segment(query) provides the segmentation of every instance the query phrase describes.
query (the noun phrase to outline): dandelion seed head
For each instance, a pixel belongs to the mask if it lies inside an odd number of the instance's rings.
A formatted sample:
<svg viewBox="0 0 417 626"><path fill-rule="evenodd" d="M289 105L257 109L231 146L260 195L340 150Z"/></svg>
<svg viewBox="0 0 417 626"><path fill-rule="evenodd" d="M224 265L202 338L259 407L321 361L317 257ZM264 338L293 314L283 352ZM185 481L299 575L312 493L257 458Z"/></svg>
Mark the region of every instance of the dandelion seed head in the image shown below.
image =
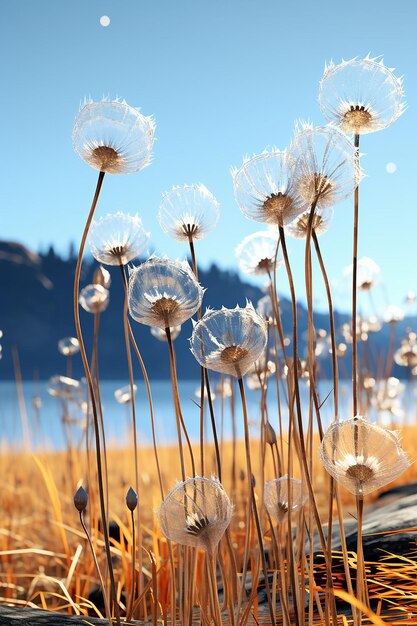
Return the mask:
<svg viewBox="0 0 417 626"><path fill-rule="evenodd" d="M73 337L66 337L58 341L58 350L62 355L67 356L72 356L80 351L80 347L79 342L77 338Z"/></svg>
<svg viewBox="0 0 417 626"><path fill-rule="evenodd" d="M158 257L152 257L146 262L130 271L128 298L129 312L136 321L154 327L163 329L180 325L195 314L201 305L204 290L198 283L187 262L180 262Z"/></svg>
<svg viewBox="0 0 417 626"><path fill-rule="evenodd" d="M232 511L232 507L229 497L216 477L208 478L197 476L177 484L162 503L158 512L158 516L162 531L167 538L180 544L200 548L210 553L213 552L230 522Z"/></svg>
<svg viewBox="0 0 417 626"><path fill-rule="evenodd" d="M276 233L269 231L259 231L245 237L236 249L235 253L239 266L240 270L246 274L253 275L269 274L274 271L274 267L279 268L283 263L282 252L278 252L275 266L275 260L279 238Z"/></svg>
<svg viewBox="0 0 417 626"><path fill-rule="evenodd" d="M208 235L217 225L220 213L220 206L216 199L203 184L176 186L168 192L163 192L163 197L157 217L162 230L171 237L182 242L188 242L202 239Z"/></svg>
<svg viewBox="0 0 417 626"><path fill-rule="evenodd" d="M264 501L266 509L273 520L278 523L282 523L287 518L291 500L291 511L295 512L301 509L307 501L307 494L302 482L286 475L276 479L272 480L265 483L264 492Z"/></svg>
<svg viewBox="0 0 417 626"><path fill-rule="evenodd" d="M331 207L322 208L316 209L312 217L311 227L317 236L324 234L328 229L333 218L334 212ZM285 232L288 236L300 239L304 239L307 235L310 215L310 211L307 211L299 216L292 222L285 227Z"/></svg>
<svg viewBox="0 0 417 626"><path fill-rule="evenodd" d="M350 196L360 181L362 173L358 163L357 150L348 136L335 126L312 127L312 125L298 124L289 151L295 164L296 173L295 184L299 193L308 209L313 205L319 209L325 209L334 205Z"/></svg>
<svg viewBox="0 0 417 626"><path fill-rule="evenodd" d="M333 63L326 65L324 74L320 82L319 99L320 107L325 118L329 121L337 125L346 132L360 135L384 129L397 119L406 109L404 98L403 78L394 75L394 69L386 67L382 58L368 55L363 59L356 57L348 61L343 61L337 65Z"/></svg>
<svg viewBox="0 0 417 626"><path fill-rule="evenodd" d="M109 302L109 290L98 284L89 284L80 291L79 298L79 302L83 309L88 312L93 314L102 313L107 309Z"/></svg>
<svg viewBox="0 0 417 626"><path fill-rule="evenodd" d="M242 309L238 306L234 309L223 308L217 311L208 311L194 327L191 339L191 350L194 356L201 365L209 369L237 377L243 376L264 351L267 340L266 321L256 313L251 303Z"/></svg>
<svg viewBox="0 0 417 626"><path fill-rule="evenodd" d="M399 476L407 469L409 462L407 457L400 444L397 434L385 428L369 422L361 415L347 420L334 423L327 431L323 438L320 449L320 458L327 472L331 475L350 492L357 496L361 497L387 484Z"/></svg>
<svg viewBox="0 0 417 626"><path fill-rule="evenodd" d="M138 215L131 215L120 212L113 214L108 214L98 220L93 222L91 226L88 239L91 253L98 262L107 265L125 265L142 254L145 250L148 243L150 233L145 231L141 220Z"/></svg>
<svg viewBox="0 0 417 626"><path fill-rule="evenodd" d="M106 98L99 102L94 102L89 99L84 102L75 122L72 135L73 146L76 153L94 169L111 174L119 174L132 173L140 170L147 166L150 162L154 138L155 124L153 118L142 115L139 110L118 99L112 100Z"/></svg>
<svg viewBox="0 0 417 626"><path fill-rule="evenodd" d="M232 170L235 197L240 209L244 215L250 219L268 224L272 224L282 226L293 220L300 213L307 208L304 201L299 195L293 182L294 176L294 164L288 152L274 149L270 151L266 150L260 154L245 160L240 168Z"/></svg>
<svg viewBox="0 0 417 626"><path fill-rule="evenodd" d="M132 400L132 389L130 384L119 388L115 390L114 395L116 401L120 404L129 404ZM135 395L137 391L137 385L133 384L133 395Z"/></svg>

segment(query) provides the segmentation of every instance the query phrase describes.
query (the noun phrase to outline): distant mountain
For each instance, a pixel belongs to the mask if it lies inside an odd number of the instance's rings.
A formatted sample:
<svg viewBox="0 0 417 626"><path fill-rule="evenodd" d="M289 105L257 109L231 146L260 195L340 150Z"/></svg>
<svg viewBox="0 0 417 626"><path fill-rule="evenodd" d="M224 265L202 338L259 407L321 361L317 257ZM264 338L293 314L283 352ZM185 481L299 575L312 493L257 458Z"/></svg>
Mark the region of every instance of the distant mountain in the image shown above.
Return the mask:
<svg viewBox="0 0 417 626"><path fill-rule="evenodd" d="M65 374L66 359L58 353L57 344L61 338L75 334L72 299L75 264L75 258L64 259L55 253L52 247L44 254L33 253L19 243L2 241L0 245L0 330L4 331L1 340L3 357L0 363L0 378L6 380L14 378L12 347L18 351L23 378L28 379L37 378L46 379L55 374ZM127 379L127 370L122 320L123 308L123 291L118 268L109 268L111 272L110 305L101 318L99 352L100 375L104 379ZM238 304L243 306L248 298L255 304L264 294L259 288L241 281L236 273L220 270L214 263L208 271L200 271L199 281L207 290L202 304L216 309L222 306L233 307ZM152 337L148 327L132 321L132 326L150 377L156 379L169 378L169 366L166 344ZM199 368L190 351L188 340L192 329L190 321L185 324L175 344L179 376L183 379L198 379ZM93 317L81 309L81 319L87 351L91 353L93 330ZM307 313L304 307L298 306L300 337L300 356L304 354L307 323ZM280 304L285 334L289 336L292 328L291 307L288 300L282 299ZM83 264L81 288L90 282L97 263L87 260ZM384 345L388 346L389 328L384 328L377 334L372 336L373 346L379 349ZM326 314L315 314L315 327L328 329L328 319ZM74 359L74 376L82 376L81 360L78 354ZM400 325L397 332L398 342L410 322L416 327L415 320L408 320ZM345 357L340 373L349 375L349 357ZM330 364L327 358L323 371L324 375L330 374ZM338 314L337 321L340 325L348 319L346 315Z"/></svg>

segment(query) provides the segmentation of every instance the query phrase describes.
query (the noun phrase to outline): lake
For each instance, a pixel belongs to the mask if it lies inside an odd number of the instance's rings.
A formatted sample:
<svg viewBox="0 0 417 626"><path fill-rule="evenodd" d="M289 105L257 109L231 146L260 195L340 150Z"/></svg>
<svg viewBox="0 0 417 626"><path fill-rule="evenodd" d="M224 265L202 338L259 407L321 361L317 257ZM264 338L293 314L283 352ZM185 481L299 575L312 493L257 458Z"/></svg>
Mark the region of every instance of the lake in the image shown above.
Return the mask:
<svg viewBox="0 0 417 626"><path fill-rule="evenodd" d="M48 394L48 381L23 383L24 406L20 407L15 382L0 382L0 440L3 447L19 447L23 441L22 418L26 411L30 441L33 448L62 449L66 444L68 428L75 442L81 442L83 417L81 410L73 405L67 408L61 399ZM113 380L101 382L101 394L106 434L109 445L122 446L131 441L131 405L118 403L113 394L128 382ZM152 383L157 440L159 444L167 444L176 442L176 428L170 381L157 381ZM183 414L191 440L197 440L199 436L199 418L198 397L194 394L199 387L199 381L181 381L179 386ZM136 396L136 408L139 445L151 444L151 429L146 391L143 383L139 381ZM224 399L223 407L218 395L214 401L216 420L219 435L223 424L224 437L230 439L232 435L232 421L229 398ZM260 391L246 391L251 430L254 437L259 433L260 406ZM415 419L415 389L407 384L401 401L407 418L397 417L398 424ZM274 428L278 428L276 387L272 379L268 393L268 404L269 418ZM340 417L349 416L350 388L347 380L340 383ZM324 427L331 423L333 416L332 398L328 397L321 410ZM239 398L236 390L236 423L238 436L243 437L243 425ZM320 401L324 400L332 390L332 381L322 381L319 385ZM308 415L308 388L303 380L300 386L305 419ZM210 439L209 414L206 410L207 434ZM283 419L285 424L287 419L286 406L283 402ZM369 412L369 417L374 420L377 414Z"/></svg>

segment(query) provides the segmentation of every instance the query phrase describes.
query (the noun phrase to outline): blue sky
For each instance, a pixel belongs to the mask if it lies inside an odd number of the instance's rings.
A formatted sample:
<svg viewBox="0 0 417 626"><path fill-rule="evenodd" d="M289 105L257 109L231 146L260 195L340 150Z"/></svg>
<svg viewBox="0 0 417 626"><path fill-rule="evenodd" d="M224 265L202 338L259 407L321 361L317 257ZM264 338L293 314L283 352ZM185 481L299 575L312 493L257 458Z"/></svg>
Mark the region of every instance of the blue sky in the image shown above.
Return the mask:
<svg viewBox="0 0 417 626"><path fill-rule="evenodd" d="M367 175L360 190L360 256L371 256L382 268L383 279L373 298L379 304L401 304L408 290L417 291L417 222L414 192L416 172L416 122L417 87L415 30L417 5L413 0L390 1L337 3L330 0L289 2L278 0L70 0L3 0L0 30L3 96L0 102L5 174L0 190L0 238L20 241L36 250L53 243L58 251L67 252L70 241L79 242L98 175L72 151L71 130L83 97L120 96L147 115L154 114L157 125L153 164L135 175L106 177L97 215L120 210L140 214L156 251L182 258L186 249L160 231L156 216L162 193L175 185L203 182L221 203L221 219L217 230L198 245L197 254L203 266L215 260L221 267L235 269L234 249L245 236L263 227L243 218L234 200L230 168L241 164L243 155L260 152L267 146L285 147L291 136L296 118L310 119L315 125L324 123L317 103L318 85L326 61L382 53L388 66L396 67L399 75L404 74L408 111L388 129L362 138L363 167ZM349 295L343 284L343 268L351 263L352 206L349 200L336 206L333 226L320 241L330 277L336 281L335 300L340 309L349 307ZM303 243L293 241L290 246L299 297L303 299ZM324 307L324 293L318 279L315 292L316 306ZM288 292L284 274L279 275L278 286L283 294ZM102 15L111 17L107 28L99 24ZM396 173L387 174L386 164L396 163Z"/></svg>

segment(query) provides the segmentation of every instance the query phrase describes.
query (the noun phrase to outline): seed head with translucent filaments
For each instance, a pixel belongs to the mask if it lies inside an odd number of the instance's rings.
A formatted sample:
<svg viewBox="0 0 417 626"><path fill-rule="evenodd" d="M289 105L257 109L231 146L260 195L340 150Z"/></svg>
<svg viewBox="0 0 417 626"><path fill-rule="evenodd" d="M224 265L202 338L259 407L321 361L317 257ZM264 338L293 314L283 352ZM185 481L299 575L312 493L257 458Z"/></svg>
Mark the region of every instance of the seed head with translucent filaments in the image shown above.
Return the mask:
<svg viewBox="0 0 417 626"><path fill-rule="evenodd" d="M82 387L79 380L74 379L66 376L56 375L50 378L48 382L47 391L51 396L59 398L72 399L80 396L82 392Z"/></svg>
<svg viewBox="0 0 417 626"><path fill-rule="evenodd" d="M349 197L361 180L361 172L358 161L358 153L349 137L338 128L330 125L321 127L315 127L300 121L297 126L295 135L289 151L296 168L296 179L295 183L298 192L309 208L314 204L317 210L332 206Z"/></svg>
<svg viewBox="0 0 417 626"><path fill-rule="evenodd" d="M198 362L204 367L225 374L229 374L239 378L243 376L263 353L267 343L267 322L256 313L251 303L243 308L228 309L224 307L218 311L208 310L202 318L194 327L191 339L191 351Z"/></svg>
<svg viewBox="0 0 417 626"><path fill-rule="evenodd" d="M158 513L159 523L164 534L168 539L180 544L203 549L210 553L214 551L230 522L232 511L232 506L229 498L223 486L217 478L194 477L178 484L168 495L162 503Z"/></svg>
<svg viewBox="0 0 417 626"><path fill-rule="evenodd" d="M375 261L368 257L363 257L357 261L357 288L361 291L370 291L377 283L380 277L381 270ZM344 274L345 278L352 278L353 266L351 265L345 269Z"/></svg>
<svg viewBox="0 0 417 626"><path fill-rule="evenodd" d="M141 170L149 164L154 140L155 124L153 118L142 115L139 110L122 101L113 101L88 102L81 108L74 125L72 136L74 150L80 157L96 170L112 174L122 174L131 173Z"/></svg>
<svg viewBox="0 0 417 626"><path fill-rule="evenodd" d="M58 350L62 355L67 356L72 356L80 351L80 347L79 342L77 338L73 337L66 337L58 341Z"/></svg>
<svg viewBox="0 0 417 626"><path fill-rule="evenodd" d="M79 302L83 309L88 312L94 314L101 313L107 309L109 302L109 290L98 284L90 284L82 289L79 295Z"/></svg>
<svg viewBox="0 0 417 626"><path fill-rule="evenodd" d="M91 252L94 258L100 263L113 266L124 265L128 263L143 253L147 246L150 234L145 231L141 220L137 215L133 216L120 212L113 214L109 214L92 223L89 235L89 243Z"/></svg>
<svg viewBox="0 0 417 626"><path fill-rule="evenodd" d="M216 199L203 184L172 187L171 191L164 193L158 215L158 221L163 231L171 237L182 242L188 242L202 239L216 227L220 213L220 206Z"/></svg>
<svg viewBox="0 0 417 626"><path fill-rule="evenodd" d="M400 347L395 351L394 356L394 360L396 364L405 367L412 368L417 366L417 335L413 332L409 332L406 338L402 339Z"/></svg>
<svg viewBox="0 0 417 626"><path fill-rule="evenodd" d="M400 443L397 433L367 421L364 417L357 416L347 420L334 423L327 431L324 436L320 448L320 458L327 472L338 482L354 495L362 497L398 478L409 467L409 460Z"/></svg>
<svg viewBox="0 0 417 626"><path fill-rule="evenodd" d="M276 479L272 480L265 483L264 494L264 504L270 516L275 522L280 523L288 518L289 507L291 506L291 511L295 512L301 509L307 501L307 493L303 486L302 481L295 479L286 475Z"/></svg>
<svg viewBox="0 0 417 626"><path fill-rule="evenodd" d="M405 316L405 312L402 308L395 305L389 305L385 310L383 314L383 318L386 323L392 323L399 322L403 320Z"/></svg>
<svg viewBox="0 0 417 626"><path fill-rule="evenodd" d="M343 131L359 135L374 132L386 128L402 114L406 108L402 78L395 76L393 69L386 67L380 57L371 58L369 55L363 59L355 58L336 65L331 63L325 67L325 71L320 83L319 98L320 107L324 117L330 122L339 126Z"/></svg>
<svg viewBox="0 0 417 626"><path fill-rule="evenodd" d="M129 404L132 400L132 390L130 384L119 388L115 390L114 395L116 401L120 404ZM135 395L137 391L137 385L133 384L133 395Z"/></svg>
<svg viewBox="0 0 417 626"><path fill-rule="evenodd" d="M243 164L240 168L232 170L235 198L240 209L247 218L263 223L283 226L290 222L307 208L305 201L300 195L294 182L294 164L287 152L274 149L244 160Z"/></svg>
<svg viewBox="0 0 417 626"><path fill-rule="evenodd" d="M311 227L317 236L324 234L330 226L334 213L333 209L329 207L316 209L313 215ZM310 211L307 211L299 216L285 227L285 235L299 239L305 239L307 235L310 215Z"/></svg>
<svg viewBox="0 0 417 626"><path fill-rule="evenodd" d="M241 271L250 275L254 275L271 274L275 267L278 268L283 264L283 259L279 249L277 255L277 248L279 239L277 235L271 231L259 231L245 237L236 249L235 254ZM276 265L275 264L275 256L276 258Z"/></svg>
<svg viewBox="0 0 417 626"><path fill-rule="evenodd" d="M180 325L195 314L201 305L204 290L197 281L187 262L172 261L166 258L153 257L144 263L130 271L128 298L129 313L137 321L146 325L163 329Z"/></svg>

